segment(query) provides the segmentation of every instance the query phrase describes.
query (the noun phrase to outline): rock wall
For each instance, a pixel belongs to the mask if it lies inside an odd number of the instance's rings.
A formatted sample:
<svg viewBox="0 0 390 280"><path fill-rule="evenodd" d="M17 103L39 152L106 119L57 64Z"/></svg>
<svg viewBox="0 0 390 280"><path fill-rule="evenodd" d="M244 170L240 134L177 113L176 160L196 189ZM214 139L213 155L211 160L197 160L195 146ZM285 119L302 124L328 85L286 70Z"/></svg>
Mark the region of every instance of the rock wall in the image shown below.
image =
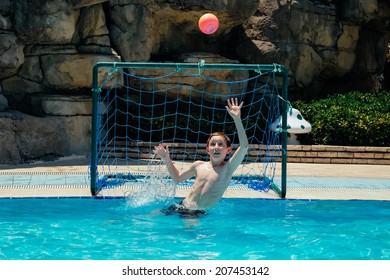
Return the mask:
<svg viewBox="0 0 390 280"><path fill-rule="evenodd" d="M378 77L384 67L387 44L390 40L389 26L390 4L387 0L306 1L281 0L179 1L145 0L35 0L1 0L0 5L0 163L17 163L50 155L88 154L89 150L92 66L98 61L178 61L189 54L215 62L222 61L238 61L244 63L281 63L288 67L290 75L289 85L290 97L313 97L332 91L363 90L375 91L378 87ZM220 23L218 31L211 36L200 33L196 22L205 12L212 12L218 16Z"/></svg>

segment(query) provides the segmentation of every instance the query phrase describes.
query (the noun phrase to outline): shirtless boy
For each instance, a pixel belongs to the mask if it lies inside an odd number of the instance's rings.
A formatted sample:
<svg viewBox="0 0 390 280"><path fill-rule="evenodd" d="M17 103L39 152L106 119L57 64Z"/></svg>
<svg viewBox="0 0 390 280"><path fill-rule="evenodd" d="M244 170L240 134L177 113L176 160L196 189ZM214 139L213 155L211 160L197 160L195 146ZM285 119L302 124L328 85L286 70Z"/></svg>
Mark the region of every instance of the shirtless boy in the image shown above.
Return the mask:
<svg viewBox="0 0 390 280"><path fill-rule="evenodd" d="M225 157L232 152L231 143L229 139L224 133L220 132L213 133L209 138L207 142L206 149L210 159L209 161L196 161L187 169L181 172L176 168L169 155L168 147L164 148L162 144L155 147L153 152L163 160L173 181L177 184L195 176L195 181L188 195L179 204L175 204L162 211L168 215L176 212L185 217L192 216L197 216L205 214L205 209L215 206L219 202L230 183L233 173L241 163L247 153L248 145L248 140L241 119L241 110L243 103L238 104L237 98L231 98L227 103L226 109L234 121L240 143L237 149L229 160L225 162Z"/></svg>

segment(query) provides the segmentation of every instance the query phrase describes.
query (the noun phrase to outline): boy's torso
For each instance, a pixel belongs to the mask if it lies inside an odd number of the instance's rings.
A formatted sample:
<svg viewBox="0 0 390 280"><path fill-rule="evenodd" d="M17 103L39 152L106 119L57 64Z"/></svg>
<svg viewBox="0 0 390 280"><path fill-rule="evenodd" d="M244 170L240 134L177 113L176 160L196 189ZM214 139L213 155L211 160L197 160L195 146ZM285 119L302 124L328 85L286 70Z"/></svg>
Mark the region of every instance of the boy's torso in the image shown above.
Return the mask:
<svg viewBox="0 0 390 280"><path fill-rule="evenodd" d="M219 201L223 195L230 183L232 174L230 174L229 169L229 164L226 162L218 166L213 167L210 162L204 162L196 166L196 178L189 195L185 198L184 205L190 209L203 209L212 207L216 205Z"/></svg>

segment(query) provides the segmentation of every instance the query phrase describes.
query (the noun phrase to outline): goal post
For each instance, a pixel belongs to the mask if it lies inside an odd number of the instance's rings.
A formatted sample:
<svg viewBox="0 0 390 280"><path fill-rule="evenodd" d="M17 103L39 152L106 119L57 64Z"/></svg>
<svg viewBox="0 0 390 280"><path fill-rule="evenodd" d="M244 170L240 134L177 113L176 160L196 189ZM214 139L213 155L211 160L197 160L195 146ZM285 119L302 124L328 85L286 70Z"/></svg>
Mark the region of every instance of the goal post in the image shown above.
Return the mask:
<svg viewBox="0 0 390 280"><path fill-rule="evenodd" d="M242 111L242 119L249 141L249 151L241 167L234 176L236 181L250 188L261 191L273 190L282 198L286 197L287 164L287 112L289 108L288 95L288 70L281 64L210 64L200 61L199 63L109 62L98 62L93 68L91 149L89 174L91 194L95 196L104 188L113 188L117 186L136 182L142 172L139 166L145 166L156 160L151 149L160 142L169 147L172 159L183 164L199 159L207 160L205 149L205 140L214 131L224 131L232 141L233 152L238 141L234 125L225 108L226 100L235 97L245 102ZM271 131L270 126L280 115L282 119L281 128L276 131ZM276 164L280 165L280 186L274 182Z"/></svg>

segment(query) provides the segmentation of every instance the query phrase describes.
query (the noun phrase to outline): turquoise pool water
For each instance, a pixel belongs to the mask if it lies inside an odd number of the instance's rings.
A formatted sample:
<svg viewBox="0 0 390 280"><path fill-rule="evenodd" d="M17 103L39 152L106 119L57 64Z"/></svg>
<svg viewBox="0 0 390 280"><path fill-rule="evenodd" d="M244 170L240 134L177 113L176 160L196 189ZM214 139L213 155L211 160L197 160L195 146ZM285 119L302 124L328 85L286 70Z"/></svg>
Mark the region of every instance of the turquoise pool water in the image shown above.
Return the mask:
<svg viewBox="0 0 390 280"><path fill-rule="evenodd" d="M390 201L273 200L253 199L224 199L206 216L196 219L183 219L176 215L166 216L159 213L157 205L138 208L129 207L124 199L88 199L62 198L60 199L0 199L0 259L34 260L39 259L52 260L84 259L101 260L148 259L171 260L177 259L186 260L212 259L229 260L263 259L272 260L307 259L316 260L359 260L390 260Z"/></svg>

